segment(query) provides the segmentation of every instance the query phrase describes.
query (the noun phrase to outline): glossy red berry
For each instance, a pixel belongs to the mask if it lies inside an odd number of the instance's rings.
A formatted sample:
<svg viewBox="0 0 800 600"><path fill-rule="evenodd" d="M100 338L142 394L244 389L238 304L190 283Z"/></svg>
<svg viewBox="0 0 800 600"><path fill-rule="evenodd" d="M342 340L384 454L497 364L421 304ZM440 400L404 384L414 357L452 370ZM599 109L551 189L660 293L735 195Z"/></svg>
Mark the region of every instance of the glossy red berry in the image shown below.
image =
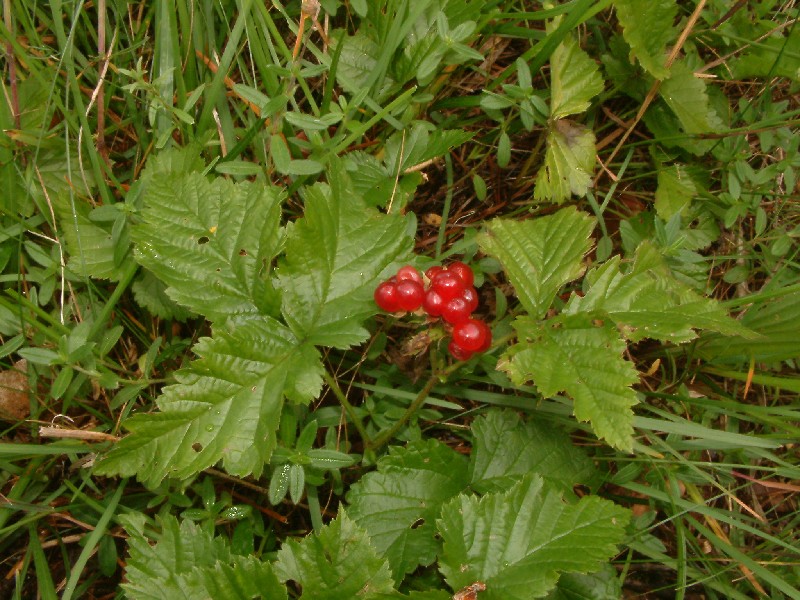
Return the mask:
<svg viewBox="0 0 800 600"><path fill-rule="evenodd" d="M458 296L461 296L466 287L462 280L457 274L448 271L444 271L435 275L431 284L431 288L441 295L444 300L449 300Z"/></svg>
<svg viewBox="0 0 800 600"><path fill-rule="evenodd" d="M421 273L414 267L410 265L406 265L398 269L396 276L397 281L411 280L423 285L423 279Z"/></svg>
<svg viewBox="0 0 800 600"><path fill-rule="evenodd" d="M470 313L474 312L478 308L479 300L477 292L475 288L469 285L464 291L461 296L466 301L470 308Z"/></svg>
<svg viewBox="0 0 800 600"><path fill-rule="evenodd" d="M425 296L425 292L421 283L409 279L407 280L399 280L396 284L396 288L397 300L400 310L408 311L410 312L418 309L422 304Z"/></svg>
<svg viewBox="0 0 800 600"><path fill-rule="evenodd" d="M425 271L425 275L428 279L428 280L432 281L437 274L442 272L445 270L443 266L436 265L429 268Z"/></svg>
<svg viewBox="0 0 800 600"><path fill-rule="evenodd" d="M396 283L390 280L379 284L374 293L374 299L379 308L387 312L396 312L402 310L399 303L399 297Z"/></svg>
<svg viewBox="0 0 800 600"><path fill-rule="evenodd" d="M472 269L466 264L460 261L455 261L447 266L447 271L454 273L459 276L467 287L472 286L474 282L474 274Z"/></svg>
<svg viewBox="0 0 800 600"><path fill-rule="evenodd" d="M458 296L447 301L442 308L441 315L446 322L454 325L468 320L472 312L466 299L462 296Z"/></svg>
<svg viewBox="0 0 800 600"><path fill-rule="evenodd" d="M453 332L453 342L458 346L469 352L474 352L483 351L488 348L491 343L491 330L485 323L476 319L469 319L455 325Z"/></svg>
<svg viewBox="0 0 800 600"><path fill-rule="evenodd" d="M435 291L430 289L425 292L425 297L423 301L422 306L426 313L432 317L437 317L441 316L443 307L445 302L441 296Z"/></svg>
<svg viewBox="0 0 800 600"><path fill-rule="evenodd" d="M461 361L465 361L469 359L473 354L473 352L464 349L453 341L452 339L448 345L448 349L451 355L457 360Z"/></svg>

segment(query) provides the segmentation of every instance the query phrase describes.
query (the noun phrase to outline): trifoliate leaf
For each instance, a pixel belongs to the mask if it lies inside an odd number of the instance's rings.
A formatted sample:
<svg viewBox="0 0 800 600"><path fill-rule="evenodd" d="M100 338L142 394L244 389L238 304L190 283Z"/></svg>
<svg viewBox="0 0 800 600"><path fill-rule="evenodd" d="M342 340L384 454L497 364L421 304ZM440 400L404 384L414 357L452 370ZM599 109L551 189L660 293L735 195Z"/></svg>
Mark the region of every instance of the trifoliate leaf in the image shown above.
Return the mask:
<svg viewBox="0 0 800 600"><path fill-rule="evenodd" d="M540 318L545 314L562 285L579 277L583 272L583 257L589 251L591 243L589 237L594 227L594 219L569 206L552 215L526 221L517 221L498 219L490 222L485 228L478 241L482 250L500 261L510 280L522 305L533 318Z"/></svg>
<svg viewBox="0 0 800 600"><path fill-rule="evenodd" d="M427 566L433 562L441 544L436 538L434 524L443 503L464 490L468 486L467 463L464 457L434 439L404 448L392 447L389 454L378 461L378 470L367 474L351 487L348 497L350 502L349 513L357 524L365 529L377 551L388 559L396 580L413 571L420 565Z"/></svg>
<svg viewBox="0 0 800 600"><path fill-rule="evenodd" d="M160 413L135 415L124 423L131 433L120 441L96 466L96 473L104 474L136 475L147 486L154 487L165 477L187 478L221 461L229 473L240 476L259 475L274 449L285 387L290 380L304 381L304 391L309 391L314 380L317 393L321 385L319 357L315 350L307 351L286 327L267 317L250 317L229 322L225 329L215 329L213 338L202 338L194 350L199 358L175 374L177 384L166 387L157 401Z"/></svg>
<svg viewBox="0 0 800 600"><path fill-rule="evenodd" d="M631 48L632 53L638 60L642 67L657 79L664 79L670 72L665 66L666 58L666 46L674 40L677 34L673 25L678 11L678 4L673 0L649 0L645 2L634 0L615 0L617 17L623 28L623 37Z"/></svg>
<svg viewBox="0 0 800 600"><path fill-rule="evenodd" d="M665 221L669 221L672 217L685 209L697 193L697 186L683 165L673 165L659 170L657 187L655 195L655 206L658 216Z"/></svg>
<svg viewBox="0 0 800 600"><path fill-rule="evenodd" d="M547 139L547 148L544 162L538 173L534 193L535 200L561 203L570 198L572 194L583 196L588 191L595 162L595 137L593 132L582 125L566 120L558 120L550 128Z"/></svg>
<svg viewBox="0 0 800 600"><path fill-rule="evenodd" d="M660 95L677 117L684 132L690 134L717 132L723 130L723 124L719 117L709 103L705 81L695 76L690 67L684 61L679 61L672 66L670 75L662 84L659 90Z"/></svg>
<svg viewBox="0 0 800 600"><path fill-rule="evenodd" d="M286 588L278 581L270 563L263 562L252 556L238 556L231 553L226 540L212 536L198 525L186 520L180 523L173 517L167 516L159 520L163 531L157 543L153 546L132 519L124 518L128 535L129 558L126 562L126 583L122 584L127 596L133 600L194 600L198 598L213 598L217 600L249 600L255 596L279 600L287 598Z"/></svg>
<svg viewBox="0 0 800 600"><path fill-rule="evenodd" d="M470 486L478 492L504 490L510 488L524 474L535 473L564 492L571 494L573 486L578 483L587 483L595 474L595 469L587 456L572 444L568 436L551 425L532 421L525 423L512 411L491 410L483 417L477 419L471 424L474 437L470 468Z"/></svg>
<svg viewBox="0 0 800 600"><path fill-rule="evenodd" d="M352 191L341 164L337 163L329 173L329 185L319 183L305 191L305 216L289 226L285 260L279 268L279 279L283 294L283 314L287 323L296 336L312 344L345 348L363 341L369 334L361 322L376 312L373 293L382 273L410 253L411 243L404 218L398 215L386 215L367 207Z"/></svg>
<svg viewBox="0 0 800 600"><path fill-rule="evenodd" d="M686 342L696 337L695 329L704 329L732 335L747 335L752 333L731 317L715 300L700 295L670 275L667 267L662 264L660 268L645 263L640 259L649 244L644 242L637 253L637 260L632 269L625 273L620 270L620 257L614 257L588 274L586 280L590 285L584 296L573 295L565 309L564 314L592 313L595 318L610 318L630 341L638 341L645 338L657 339L674 343Z"/></svg>
<svg viewBox="0 0 800 600"><path fill-rule="evenodd" d="M294 581L302 587L301 600L338 600L346 598L360 598L370 600L393 592L393 583L387 561L379 556L366 533L352 521L341 508L338 516L325 527L300 541L289 540L284 543L278 554L275 570L281 581Z"/></svg>
<svg viewBox="0 0 800 600"><path fill-rule="evenodd" d="M141 213L142 223L134 228L137 260L168 285L167 294L177 302L213 321L233 315L259 313L276 315L277 294L268 280L268 266L281 247L280 209L283 193L276 188L247 182L235 184L219 177L212 183L200 173L189 172L146 178L144 196L145 206Z"/></svg>
<svg viewBox="0 0 800 600"><path fill-rule="evenodd" d="M458 590L477 581L483 582L487 588L479 594L480 600L527 600L544 596L553 588L562 572L595 572L617 552L616 545L622 541L625 527L629 517L626 510L598 497L585 497L575 504L567 504L557 492L543 484L543 479L529 474L507 492L488 494L479 499L474 496L461 495L445 505L437 525L444 542L440 569L452 589Z"/></svg>
<svg viewBox="0 0 800 600"><path fill-rule="evenodd" d="M520 342L511 348L511 361L502 365L515 383L520 384L532 380L544 397L566 392L574 401L574 413L579 420L590 422L596 434L618 449L629 452L632 448L633 422L632 406L638 402L635 391L629 386L639 381L637 370L622 356L627 346L611 323L595 327L588 319L568 319L557 327L518 319L515 324Z"/></svg>
<svg viewBox="0 0 800 600"><path fill-rule="evenodd" d="M550 119L557 119L584 112L588 109L592 98L603 91L604 84L597 65L579 46L577 40L568 35L556 48L551 57L551 102Z"/></svg>

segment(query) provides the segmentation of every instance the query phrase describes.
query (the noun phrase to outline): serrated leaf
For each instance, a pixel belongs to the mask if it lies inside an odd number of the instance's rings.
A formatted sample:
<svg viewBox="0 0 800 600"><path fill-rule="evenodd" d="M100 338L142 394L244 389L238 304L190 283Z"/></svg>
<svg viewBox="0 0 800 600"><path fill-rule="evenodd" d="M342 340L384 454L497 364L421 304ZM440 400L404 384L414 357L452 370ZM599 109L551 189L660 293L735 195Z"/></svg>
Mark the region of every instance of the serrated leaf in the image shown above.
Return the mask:
<svg viewBox="0 0 800 600"><path fill-rule="evenodd" d="M636 0L615 0L617 17L623 28L623 36L642 67L657 79L664 79L670 72L665 66L666 58L666 46L677 36L673 25L678 11L678 4L673 0L650 0L643 2Z"/></svg>
<svg viewBox="0 0 800 600"><path fill-rule="evenodd" d="M291 375L315 381L317 393L321 385L321 366L318 354L312 347L310 355L286 327L266 316L229 321L226 327L215 330L213 338L202 338L194 350L199 358L175 374L177 384L166 387L157 402L160 413L135 415L124 423L131 434L121 440L95 467L98 474L136 475L147 487L155 487L166 475L185 479L222 460L228 473L240 476L259 475L274 449L285 387Z"/></svg>
<svg viewBox="0 0 800 600"><path fill-rule="evenodd" d="M582 113L588 109L592 98L603 91L604 84L597 65L579 46L577 40L571 36L567 36L554 51L551 57L551 102L550 119L560 119L570 115Z"/></svg>
<svg viewBox="0 0 800 600"><path fill-rule="evenodd" d="M589 189L595 161L595 137L593 132L582 125L566 120L558 120L550 127L547 139L547 148L544 162L537 175L534 197L536 200L560 203L570 198L572 194L583 196Z"/></svg>
<svg viewBox="0 0 800 600"><path fill-rule="evenodd" d="M555 589L547 596L548 600L619 600L622 596L622 590L617 572L610 564L606 564L600 571L591 574L573 573L565 573L559 579Z"/></svg>
<svg viewBox="0 0 800 600"><path fill-rule="evenodd" d="M594 219L572 207L567 207L551 215L527 221L517 221L498 219L489 222L477 241L483 251L499 260L513 285L520 302L532 317L539 318L545 314L562 285L580 276L583 272L583 257L589 251L591 242L589 238L595 223Z"/></svg>
<svg viewBox="0 0 800 600"><path fill-rule="evenodd" d="M479 492L507 490L523 475L533 472L563 491L571 494L575 484L588 482L595 474L595 469L586 455L572 444L568 436L550 425L531 421L525 423L512 411L491 410L483 417L477 419L471 424L474 437L470 468L470 486Z"/></svg>
<svg viewBox="0 0 800 600"><path fill-rule="evenodd" d="M440 569L452 589L458 590L479 580L486 585L486 590L480 593L481 600L526 600L545 596L554 586L561 572L595 572L617 552L616 545L622 541L629 512L606 500L593 496L585 497L575 504L566 504L559 494L544 484L541 478L529 474L507 492L486 494L483 498L461 495L443 507L442 516L437 525L444 541Z"/></svg>
<svg viewBox="0 0 800 600"><path fill-rule="evenodd" d="M141 213L142 223L134 228L137 260L168 285L167 294L178 303L213 320L224 319L232 315L261 313L274 315L277 304L277 294L267 279L268 265L281 248L280 207L284 194L276 188L248 182L234 183L218 177L212 184L200 173L174 173L161 176L149 175L145 185L145 206Z"/></svg>
<svg viewBox="0 0 800 600"><path fill-rule="evenodd" d="M717 132L723 129L723 124L709 103L705 81L695 76L690 67L684 61L679 61L672 66L670 76L660 85L659 92L666 103L677 117L684 132L691 134Z"/></svg>
<svg viewBox="0 0 800 600"><path fill-rule="evenodd" d="M190 311L175 303L166 293L166 284L156 277L150 271L143 271L140 276L132 285L132 289L136 302L153 314L163 319L172 319L183 322L191 315Z"/></svg>
<svg viewBox="0 0 800 600"><path fill-rule="evenodd" d="M208 598L219 600L249 600L254 597L263 597L278 600L288 598L285 588L278 580L270 564L251 556L237 556L231 553L226 540L213 537L198 525L186 520L180 523L173 517L165 516L160 521L162 531L159 541L153 546L141 531L141 524L134 519L123 517L129 536L128 540L129 556L126 562L126 583L121 584L128 597L137 600L166 600Z"/></svg>
<svg viewBox="0 0 800 600"><path fill-rule="evenodd" d="M684 166L678 164L663 168L658 171L657 187L655 195L655 206L658 216L665 221L669 221L674 215L680 213L686 208L697 193L696 185Z"/></svg>
<svg viewBox="0 0 800 600"><path fill-rule="evenodd" d="M511 360L502 366L516 384L520 384L532 380L544 397L566 392L574 401L574 414L580 421L589 421L596 434L618 449L629 452L632 448L633 416L632 406L638 402L636 394L630 386L639 381L637 370L622 355L627 346L611 323L596 327L589 320L569 319L558 328L517 319L515 324L520 342L510 351Z"/></svg>
<svg viewBox="0 0 800 600"><path fill-rule="evenodd" d="M286 246L286 257L279 269L279 277L283 291L283 314L287 323L297 337L312 344L345 348L363 341L369 334L362 324L363 320L376 312L372 293L384 271L408 254L411 245L404 218L398 215L385 215L367 207L352 191L339 163L330 170L329 185L319 183L306 190L304 217L290 226Z"/></svg>
<svg viewBox="0 0 800 600"><path fill-rule="evenodd" d="M337 518L318 531L300 541L290 540L285 542L278 553L275 570L281 581L294 581L302 587L301 599L312 600L339 600L345 598L362 598L366 600L393 593L393 583L387 561L378 555L365 532L340 508Z"/></svg>
<svg viewBox="0 0 800 600"><path fill-rule="evenodd" d="M116 281L119 280L127 264L132 260L128 252L128 243L123 247L115 243L111 229L94 222L90 219L91 211L86 204L60 201L53 204L59 215L59 224L69 255L68 268L80 276Z"/></svg>
<svg viewBox="0 0 800 600"><path fill-rule="evenodd" d="M634 342L647 338L678 343L689 341L697 336L695 329L704 329L732 335L743 335L752 337L752 333L729 315L716 301L698 294L671 276L668 269L663 263L655 265L642 258L649 248L649 243L643 242L637 251L637 258L632 269L625 273L620 270L620 259L617 255L587 275L588 288L584 296L572 295L564 314L592 313L595 318L611 318L626 338Z"/></svg>
<svg viewBox="0 0 800 600"><path fill-rule="evenodd" d="M395 579L399 581L406 574L412 572L420 565L427 566L433 562L440 546L435 536L435 522L443 503L464 490L468 486L467 463L464 457L434 439L404 448L392 447L389 454L379 460L377 471L369 473L352 486L348 494L349 513L357 524L365 529L377 551L389 560Z"/></svg>

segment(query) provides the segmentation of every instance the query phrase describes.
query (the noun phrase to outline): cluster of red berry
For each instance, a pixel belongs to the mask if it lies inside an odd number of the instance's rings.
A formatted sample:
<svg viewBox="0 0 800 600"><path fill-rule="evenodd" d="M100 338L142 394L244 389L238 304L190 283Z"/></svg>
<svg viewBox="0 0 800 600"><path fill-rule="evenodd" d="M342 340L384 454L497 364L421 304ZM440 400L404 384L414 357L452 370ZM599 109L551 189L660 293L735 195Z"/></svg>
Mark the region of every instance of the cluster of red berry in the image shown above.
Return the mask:
<svg viewBox="0 0 800 600"><path fill-rule="evenodd" d="M379 308L388 312L412 312L422 308L430 317L440 317L452 327L452 339L447 348L456 360L467 360L476 352L483 352L491 346L491 331L487 324L471 316L478 306L478 296L474 285L474 275L472 269L463 262L455 261L446 267L436 266L429 268L424 274L429 283L426 289L422 274L414 266L407 265L400 268L396 275L378 285L374 293L374 299Z"/></svg>

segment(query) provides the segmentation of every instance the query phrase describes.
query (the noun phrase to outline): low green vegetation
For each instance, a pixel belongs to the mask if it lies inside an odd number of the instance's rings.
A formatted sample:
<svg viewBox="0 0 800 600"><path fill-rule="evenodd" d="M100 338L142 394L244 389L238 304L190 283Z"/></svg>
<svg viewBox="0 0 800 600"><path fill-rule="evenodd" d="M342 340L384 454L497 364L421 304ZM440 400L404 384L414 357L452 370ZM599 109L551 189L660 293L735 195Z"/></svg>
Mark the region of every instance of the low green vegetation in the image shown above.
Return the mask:
<svg viewBox="0 0 800 600"><path fill-rule="evenodd" d="M578 0L555 3L461 0L152 1L4 2L0 159L0 557L1 598L114 598L514 600L533 598L797 598L800 594L799 484L800 205L798 201L800 36L793 2ZM457 262L464 307L443 313L427 302L435 270ZM376 304L375 289L392 277L415 277L413 311L385 312Z"/></svg>

